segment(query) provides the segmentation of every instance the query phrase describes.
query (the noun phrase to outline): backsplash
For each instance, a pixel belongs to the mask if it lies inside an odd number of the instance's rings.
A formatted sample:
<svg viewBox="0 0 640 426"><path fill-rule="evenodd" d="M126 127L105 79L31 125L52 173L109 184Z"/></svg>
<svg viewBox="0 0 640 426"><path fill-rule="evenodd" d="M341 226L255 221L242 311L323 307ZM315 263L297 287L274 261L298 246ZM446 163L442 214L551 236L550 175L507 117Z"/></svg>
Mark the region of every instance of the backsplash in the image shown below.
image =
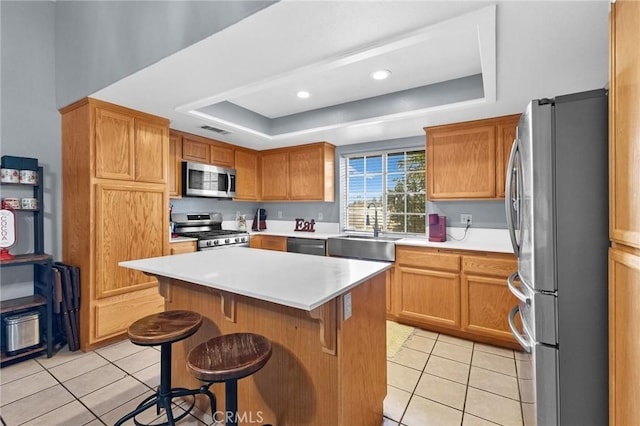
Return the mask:
<svg viewBox="0 0 640 426"><path fill-rule="evenodd" d="M264 208L267 213L267 220L274 220L293 221L297 218L313 219L317 222L340 223L340 208L338 202L329 203L325 202L239 202L223 199L186 197L179 199L172 199L173 211L177 213L200 212L221 212L225 221L235 221L238 213L246 215L247 221L251 221L258 207ZM460 222L460 214L471 214L474 228L506 229L506 220L504 202L498 199L497 201L451 201L427 202L427 213L436 213L447 216L447 227L464 227ZM279 218L279 212L283 214Z"/></svg>

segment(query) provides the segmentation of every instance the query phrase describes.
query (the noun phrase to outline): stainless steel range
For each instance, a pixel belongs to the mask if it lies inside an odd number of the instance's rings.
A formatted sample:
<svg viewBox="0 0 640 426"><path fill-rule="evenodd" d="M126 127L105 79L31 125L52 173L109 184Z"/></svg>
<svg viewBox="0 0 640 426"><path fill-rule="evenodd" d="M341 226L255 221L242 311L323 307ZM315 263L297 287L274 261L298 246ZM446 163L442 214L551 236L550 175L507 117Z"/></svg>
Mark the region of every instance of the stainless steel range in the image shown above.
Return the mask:
<svg viewBox="0 0 640 426"><path fill-rule="evenodd" d="M248 247L250 239L249 233L245 231L229 230L222 230L222 214L215 212L212 213L176 213L171 215L171 219L175 224L175 233L181 236L194 238L198 238L197 245L198 251L208 250L228 246L235 246Z"/></svg>

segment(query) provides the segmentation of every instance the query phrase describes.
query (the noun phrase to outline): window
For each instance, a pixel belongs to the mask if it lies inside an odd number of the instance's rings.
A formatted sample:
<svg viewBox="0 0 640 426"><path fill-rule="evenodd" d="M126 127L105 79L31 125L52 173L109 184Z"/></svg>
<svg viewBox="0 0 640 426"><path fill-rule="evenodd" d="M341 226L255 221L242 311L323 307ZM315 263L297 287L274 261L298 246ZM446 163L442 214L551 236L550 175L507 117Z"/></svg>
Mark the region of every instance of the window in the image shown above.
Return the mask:
<svg viewBox="0 0 640 426"><path fill-rule="evenodd" d="M374 219L374 206L377 211L379 230L383 232L404 233L425 233L426 225L425 162L425 150L390 152L366 154L354 154L343 157L341 164L342 208L343 229L351 231L373 231ZM369 215L369 224L367 224L367 215Z"/></svg>

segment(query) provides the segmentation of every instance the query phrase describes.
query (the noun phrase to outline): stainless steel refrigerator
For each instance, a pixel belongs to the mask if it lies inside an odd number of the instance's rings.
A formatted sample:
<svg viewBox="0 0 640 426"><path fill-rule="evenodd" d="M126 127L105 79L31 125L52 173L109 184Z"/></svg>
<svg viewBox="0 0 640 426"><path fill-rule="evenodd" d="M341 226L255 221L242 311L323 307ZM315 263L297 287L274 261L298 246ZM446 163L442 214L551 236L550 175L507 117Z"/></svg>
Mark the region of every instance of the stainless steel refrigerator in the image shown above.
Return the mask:
<svg viewBox="0 0 640 426"><path fill-rule="evenodd" d="M571 426L606 425L608 421L608 368L607 281L608 219L608 143L607 92L603 89L529 102L519 122L507 172L505 201L508 226L518 261L518 271L509 277L508 286L520 303L509 313L509 324L514 335L528 355L517 361L523 411L526 424ZM519 312L521 326L517 327L516 318Z"/></svg>

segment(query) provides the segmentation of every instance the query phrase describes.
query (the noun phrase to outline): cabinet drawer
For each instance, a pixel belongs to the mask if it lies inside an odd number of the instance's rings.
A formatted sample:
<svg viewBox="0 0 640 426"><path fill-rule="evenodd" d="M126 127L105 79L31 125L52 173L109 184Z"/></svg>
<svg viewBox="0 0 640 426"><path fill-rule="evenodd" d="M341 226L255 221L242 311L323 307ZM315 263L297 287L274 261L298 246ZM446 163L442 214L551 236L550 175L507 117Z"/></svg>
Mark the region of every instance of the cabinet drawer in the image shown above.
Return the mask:
<svg viewBox="0 0 640 426"><path fill-rule="evenodd" d="M279 251L286 251L286 245L287 241L286 237L276 236L262 236L261 247L263 249Z"/></svg>
<svg viewBox="0 0 640 426"><path fill-rule="evenodd" d="M484 256L463 256L462 263L463 272L467 274L474 274L504 277L505 278L518 269L516 258L495 258Z"/></svg>
<svg viewBox="0 0 640 426"><path fill-rule="evenodd" d="M189 253L197 251L197 241L187 241L185 242L176 242L170 244L170 254L173 255L185 253Z"/></svg>
<svg viewBox="0 0 640 426"><path fill-rule="evenodd" d="M447 270L458 272L460 268L460 256L455 254L439 253L433 250L429 250L412 248L396 247L396 260L397 264L417 267L419 268Z"/></svg>

